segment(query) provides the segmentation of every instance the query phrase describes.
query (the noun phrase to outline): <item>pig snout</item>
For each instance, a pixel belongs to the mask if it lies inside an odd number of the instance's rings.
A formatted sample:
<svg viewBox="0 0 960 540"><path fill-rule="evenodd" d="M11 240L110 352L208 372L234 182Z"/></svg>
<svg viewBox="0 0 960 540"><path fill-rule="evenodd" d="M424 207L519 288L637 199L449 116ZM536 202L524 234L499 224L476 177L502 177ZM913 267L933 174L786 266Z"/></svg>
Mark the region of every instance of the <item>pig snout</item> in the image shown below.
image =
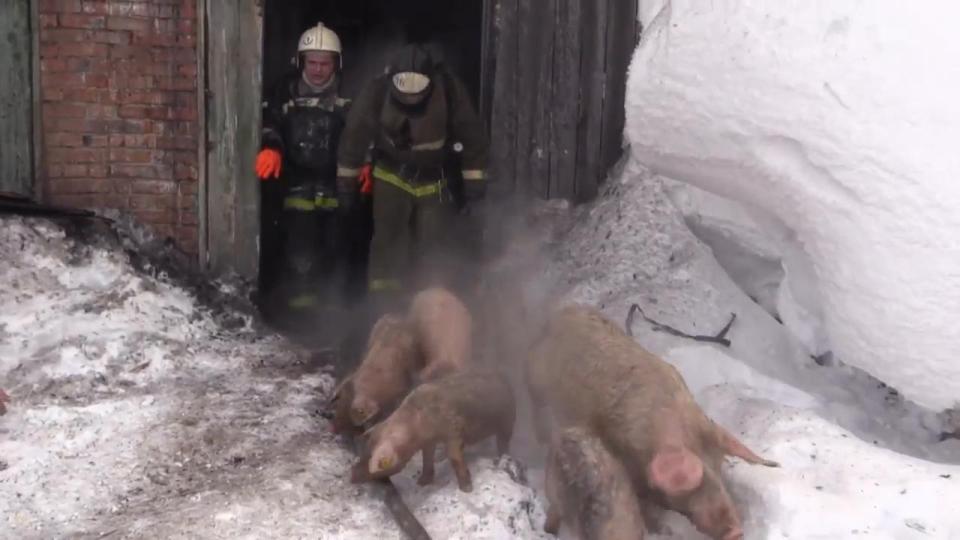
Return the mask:
<svg viewBox="0 0 960 540"><path fill-rule="evenodd" d="M743 529L738 525L722 525L718 527L713 524L706 526L695 524L696 528L702 533L715 540L743 540Z"/></svg>
<svg viewBox="0 0 960 540"><path fill-rule="evenodd" d="M729 530L725 536L724 535L722 540L743 540L743 531L739 528Z"/></svg>

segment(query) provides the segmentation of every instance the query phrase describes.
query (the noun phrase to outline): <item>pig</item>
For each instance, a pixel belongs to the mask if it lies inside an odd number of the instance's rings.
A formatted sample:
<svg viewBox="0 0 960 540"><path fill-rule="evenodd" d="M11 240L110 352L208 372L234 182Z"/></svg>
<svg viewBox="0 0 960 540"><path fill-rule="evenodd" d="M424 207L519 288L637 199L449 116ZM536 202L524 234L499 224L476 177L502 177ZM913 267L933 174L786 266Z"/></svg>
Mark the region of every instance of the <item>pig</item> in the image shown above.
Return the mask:
<svg viewBox="0 0 960 540"><path fill-rule="evenodd" d="M420 381L431 381L447 374L465 369L471 363L473 322L469 310L459 298L447 289L440 287L432 287L419 292L413 297L407 316L407 322L414 332L423 360L423 367L419 374Z"/></svg>
<svg viewBox="0 0 960 540"><path fill-rule="evenodd" d="M417 373L422 367L422 362L413 331L402 317L392 314L387 314L378 319L371 331L364 358L335 399L343 399L344 389L350 394L348 413L349 419L353 426L360 427L379 416L384 417L406 394L412 386Z"/></svg>
<svg viewBox="0 0 960 540"><path fill-rule="evenodd" d="M418 450L422 452L423 469L417 483L424 486L434 481L434 452L437 444L443 443L457 479L459 489L465 492L472 492L472 479L464 457L464 447L481 441L491 436L495 437L498 456L507 453L513 432L516 412L514 393L508 379L499 370L474 368L452 373L433 381L425 382L413 389L389 417L372 427L364 434L365 448L352 470L351 479L353 483L388 477L401 471Z"/></svg>
<svg viewBox="0 0 960 540"><path fill-rule="evenodd" d="M330 415L330 431L335 434L343 434L351 437L362 434L363 429L354 425L350 417L350 407L354 399L354 395L352 381L352 376L347 376L336 386L330 399L327 404L327 408Z"/></svg>
<svg viewBox="0 0 960 540"><path fill-rule="evenodd" d="M8 394L0 387L0 416L5 415L7 410L6 404L10 402L11 400Z"/></svg>
<svg viewBox="0 0 960 540"><path fill-rule="evenodd" d="M568 526L580 540L643 540L645 533L644 516L638 499L626 469L607 449L602 442L585 428L577 426L565 428L554 437L547 460L545 474L545 489L548 502L544 531L557 536L561 524Z"/></svg>
<svg viewBox="0 0 960 540"><path fill-rule="evenodd" d="M700 531L716 540L739 540L743 534L740 519L720 475L721 464L725 455L738 457L750 463L776 467L777 463L758 456L726 430L707 417L697 404L677 370L642 347L598 311L588 306L574 304L558 308L550 316L542 335L530 352L524 368L537 438L544 442L548 430L543 408L548 404L554 420L561 425L586 425L601 438L626 467L642 497L686 515Z"/></svg>

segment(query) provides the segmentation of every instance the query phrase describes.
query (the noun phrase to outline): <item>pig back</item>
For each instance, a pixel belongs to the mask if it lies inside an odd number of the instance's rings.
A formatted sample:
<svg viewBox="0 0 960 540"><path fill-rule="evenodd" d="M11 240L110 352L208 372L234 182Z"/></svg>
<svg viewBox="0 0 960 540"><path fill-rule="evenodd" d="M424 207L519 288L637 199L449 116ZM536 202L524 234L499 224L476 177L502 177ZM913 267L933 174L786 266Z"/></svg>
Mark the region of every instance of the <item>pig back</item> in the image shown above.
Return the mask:
<svg viewBox="0 0 960 540"><path fill-rule="evenodd" d="M620 454L652 453L653 437L665 423L680 423L687 425L691 415L696 416L699 412L684 382L675 368L643 348L594 308L580 305L570 305L557 310L550 319L545 334L531 352L528 368L528 382L532 393L537 394L550 408L563 425L577 424L589 426Z"/></svg>
<svg viewBox="0 0 960 540"><path fill-rule="evenodd" d="M424 360L423 379L429 379L465 367L471 361L473 323L472 316L463 302L452 293L442 288L432 288L420 292L413 299L408 315L408 322L414 331L420 352Z"/></svg>
<svg viewBox="0 0 960 540"><path fill-rule="evenodd" d="M575 305L562 308L552 316L543 335L529 356L528 377L533 391L541 396L553 410L574 423L590 423L606 420L620 421L635 414L632 408L661 406L682 389L683 382L671 366L646 351L596 310L585 306Z"/></svg>
<svg viewBox="0 0 960 540"><path fill-rule="evenodd" d="M421 365L413 333L400 318L388 314L378 320L371 332L363 359L352 377L356 392L379 394L385 392L384 398L392 398L402 394L409 385L414 373Z"/></svg>
<svg viewBox="0 0 960 540"><path fill-rule="evenodd" d="M473 367L464 371L456 372L420 386L431 386L431 406L436 408L436 414L444 418L443 422L449 427L461 429L468 443L475 442L512 425L515 418L515 397L509 382L505 376L496 369Z"/></svg>

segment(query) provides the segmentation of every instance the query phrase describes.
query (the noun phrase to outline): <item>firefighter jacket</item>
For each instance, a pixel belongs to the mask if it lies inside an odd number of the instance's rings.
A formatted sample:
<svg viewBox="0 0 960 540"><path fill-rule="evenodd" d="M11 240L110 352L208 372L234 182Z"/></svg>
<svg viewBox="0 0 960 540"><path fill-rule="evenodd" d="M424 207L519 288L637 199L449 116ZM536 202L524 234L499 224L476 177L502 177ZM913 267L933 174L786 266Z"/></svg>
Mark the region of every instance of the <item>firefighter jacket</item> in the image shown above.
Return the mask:
<svg viewBox="0 0 960 540"><path fill-rule="evenodd" d="M350 102L337 96L338 80L333 80L324 91L317 92L304 82L299 72L281 80L263 103L263 127L261 147L277 149L283 157L284 167L284 177L291 185L318 184L335 190L336 166L338 143L343 130Z"/></svg>
<svg viewBox="0 0 960 540"><path fill-rule="evenodd" d="M448 153L455 144L461 145L460 160L464 182L485 182L484 173L487 164L488 146L483 124L472 105L465 87L461 81L442 68L433 75L432 89L425 102L415 107L401 105L392 98L389 90L390 80L387 75L382 75L371 82L353 102L339 146L337 174L343 187L350 179L356 179L371 147L375 167L374 176L383 179L385 173L387 177L406 183L434 182L444 177L443 167Z"/></svg>

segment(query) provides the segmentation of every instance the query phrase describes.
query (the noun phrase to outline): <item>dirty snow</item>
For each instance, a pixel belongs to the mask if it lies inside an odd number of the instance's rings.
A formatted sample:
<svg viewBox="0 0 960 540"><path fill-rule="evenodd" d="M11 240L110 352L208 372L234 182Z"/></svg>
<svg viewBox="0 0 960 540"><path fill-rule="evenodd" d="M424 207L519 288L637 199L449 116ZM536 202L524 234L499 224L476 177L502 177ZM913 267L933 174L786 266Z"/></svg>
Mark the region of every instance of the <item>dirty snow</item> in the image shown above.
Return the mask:
<svg viewBox="0 0 960 540"><path fill-rule="evenodd" d="M611 318L624 324L630 305L637 302L651 319L694 334L716 334L734 313L738 316L728 335L732 347L700 343L658 332L637 316L632 328L637 341L677 366L707 414L742 438L755 451L782 464L779 469L752 466L731 458L725 468L733 496L743 514L747 540L869 538L873 539L960 538L960 516L952 509L960 496L960 447L955 440L940 442L938 417L912 404L862 371L838 364L818 365L798 338L744 291L685 222L683 205L674 202L684 185L653 174L636 161L628 161L621 174L609 180L596 204L574 210L569 221L575 223L562 239L551 272L563 300L595 304ZM672 512L664 534L650 536L657 539L703 539L684 519Z"/></svg>
<svg viewBox="0 0 960 540"><path fill-rule="evenodd" d="M924 407L940 411L957 405L960 398L960 326L955 322L960 304L960 157L955 146L960 137L960 62L954 22L960 14L960 3L939 2L936 10L907 8L897 0L830 0L740 1L654 0L642 2L643 39L635 54L627 87L627 135L633 155L654 171L736 201L774 245L785 272L777 304L783 320L814 356L831 350L835 358L872 374Z"/></svg>
<svg viewBox="0 0 960 540"><path fill-rule="evenodd" d="M744 519L747 540L960 538L960 441L939 441L944 421L935 411L952 405L958 393L956 306L960 305L956 174L956 101L914 55L920 46L929 64L954 77L956 48L930 47L956 18L906 10L894 2L706 2L661 0L640 3L645 33L632 65L627 100L630 159L610 178L597 202L577 208L545 204L538 232L519 236L491 271L510 285L499 293L526 306L495 321L511 329L498 353L509 368L534 332L543 307L558 298L594 304L620 322L633 302L660 322L696 334L715 334L735 312L730 348L669 336L639 318L632 327L636 340L677 366L706 412L782 468L770 469L730 460L724 470ZM373 486L353 486L347 480L352 455L319 415L334 383L324 357L291 346L233 307L206 303L160 272L143 272L116 243L93 235L76 235L44 220L0 220L0 384L15 400L0 421L0 538L244 538L401 539ZM542 450L530 438L523 409L509 459L494 460L489 445L468 450L476 491L460 493L446 461L439 462L435 486L416 487L417 462L395 478L405 500L435 539L543 539ZM703 539L684 518L671 513L656 540ZM914 145L927 128L939 130L937 139ZM223 284L218 290L240 297L244 287ZM907 48L891 36L907 36Z"/></svg>
<svg viewBox="0 0 960 540"><path fill-rule="evenodd" d="M106 240L78 241L57 226L40 220L5 219L0 230L1 282L12 286L0 289L0 383L15 399L8 414L0 419L0 511L3 538L121 537L398 539L402 537L371 486L353 486L346 480L352 454L332 436L319 414L333 382L322 360L263 331L246 313L235 313L231 331L221 324L223 306L200 304L190 292L166 278L133 270L125 253ZM682 184L652 174L634 160L608 181L597 203L576 208L550 203L539 210L540 230L516 237L491 275L529 278L514 296L532 309L506 321L525 333L513 346L522 346L544 302L576 300L597 305L615 320L623 321L632 302L641 305L649 317L692 333L713 334L736 312L729 348L668 336L638 318L632 328L637 340L678 367L704 409L758 452L783 464L781 469L758 468L730 459L724 471L744 519L747 540L798 538L952 538L960 535L960 516L949 510L960 495L960 449L956 441L938 442L937 418L902 398L865 373L839 364L818 365L798 338L746 293L687 224ZM543 539L542 450L532 441L523 410L509 459L495 460L489 443L468 450L476 491L462 494L446 462L439 463L436 485L416 487L417 462L394 479L410 507L435 539ZM703 539L684 518L671 512L654 540Z"/></svg>
<svg viewBox="0 0 960 540"><path fill-rule="evenodd" d="M0 418L0 538L126 537L399 539L401 535L371 486L351 486L347 473L353 455L327 431L327 422L319 416L334 382L322 360L261 330L245 313L231 314L241 322L231 331L222 326L224 306L200 305L192 294L163 276L135 271L128 253L95 234L68 236L60 226L41 220L2 218L0 232L0 384L13 398L8 414ZM541 538L542 507L533 488L523 484L522 468L508 458L495 464L481 446L471 452L475 493L460 493L445 461L439 463L437 484L424 489L412 485L418 466L410 466L398 483L426 528L437 538Z"/></svg>

